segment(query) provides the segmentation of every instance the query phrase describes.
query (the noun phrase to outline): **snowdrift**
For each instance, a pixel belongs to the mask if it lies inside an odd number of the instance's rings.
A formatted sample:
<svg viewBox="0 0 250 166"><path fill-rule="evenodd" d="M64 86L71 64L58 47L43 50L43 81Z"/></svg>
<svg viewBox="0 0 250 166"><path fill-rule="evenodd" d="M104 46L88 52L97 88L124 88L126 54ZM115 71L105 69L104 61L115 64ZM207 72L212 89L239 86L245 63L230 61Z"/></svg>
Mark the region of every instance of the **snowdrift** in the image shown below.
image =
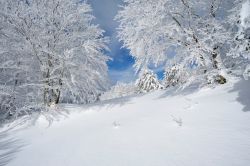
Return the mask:
<svg viewBox="0 0 250 166"><path fill-rule="evenodd" d="M5 163L9 166L202 166L245 166L250 165L250 81L237 80L215 88L203 88L199 90L195 87L191 87L181 92L176 92L174 89L166 91L159 91L143 95L117 99L104 102L89 106L69 105L63 106L70 113L65 117L53 122L50 126L44 117L40 117L34 125L28 127L15 129L10 136L19 140L18 142L12 143L12 147L18 146L20 150L14 151L6 156L12 159ZM0 156L0 166L2 159Z"/></svg>

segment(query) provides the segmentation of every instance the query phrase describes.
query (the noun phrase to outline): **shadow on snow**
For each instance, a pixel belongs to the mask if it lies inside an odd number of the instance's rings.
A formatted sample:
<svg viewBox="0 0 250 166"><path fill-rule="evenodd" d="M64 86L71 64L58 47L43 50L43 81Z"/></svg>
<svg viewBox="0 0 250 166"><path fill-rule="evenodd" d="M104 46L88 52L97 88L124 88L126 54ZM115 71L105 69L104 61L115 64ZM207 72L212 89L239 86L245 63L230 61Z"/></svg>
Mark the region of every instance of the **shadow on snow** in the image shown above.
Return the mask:
<svg viewBox="0 0 250 166"><path fill-rule="evenodd" d="M11 131L11 129L3 131L0 131L0 166L4 166L8 164L13 158L15 158L16 153L19 152L24 145L20 140L13 138L9 136Z"/></svg>
<svg viewBox="0 0 250 166"><path fill-rule="evenodd" d="M234 85L233 89L228 92L238 92L238 97L235 99L244 106L243 109L244 112L246 112L250 111L250 80L245 80L243 79L241 80Z"/></svg>

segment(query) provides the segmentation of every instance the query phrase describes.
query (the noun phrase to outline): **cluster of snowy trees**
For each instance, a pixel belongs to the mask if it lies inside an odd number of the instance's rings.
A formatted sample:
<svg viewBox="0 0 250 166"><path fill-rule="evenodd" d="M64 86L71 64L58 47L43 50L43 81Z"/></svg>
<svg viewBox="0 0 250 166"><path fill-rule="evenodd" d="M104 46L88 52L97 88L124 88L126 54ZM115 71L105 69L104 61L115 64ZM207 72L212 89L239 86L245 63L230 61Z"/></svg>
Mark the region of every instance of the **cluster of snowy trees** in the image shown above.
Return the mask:
<svg viewBox="0 0 250 166"><path fill-rule="evenodd" d="M108 91L107 91L100 96L100 100L105 101L103 100L108 100L118 98L124 97L136 94L137 90L138 90L136 85L132 82L131 83L127 83L117 82L116 85L112 86L110 90Z"/></svg>
<svg viewBox="0 0 250 166"><path fill-rule="evenodd" d="M88 103L97 100L100 93L107 88L107 71L108 69L106 64L108 57L104 55L104 50L108 49L107 44L108 40L103 35L103 31L96 25L92 24L93 17L91 14L91 6L84 1L74 0L0 0L0 104L0 120L17 117L24 114L28 114L32 111L38 111L42 108L57 104L61 102L74 103Z"/></svg>
<svg viewBox="0 0 250 166"><path fill-rule="evenodd" d="M78 0L0 0L0 120L16 117L46 108L59 103L89 103L100 99L100 95L108 87L107 72L108 68L106 63L109 58L104 54L107 49L108 39L103 36L103 30L92 23L93 18L91 6L86 1ZM250 0L124 0L124 5L115 18L120 22L118 30L118 37L129 50L131 55L135 58L135 68L140 77L135 84L118 84L105 94L106 98L121 97L128 94L143 92L184 84L193 80L201 79L210 84L217 83L224 84L227 80L227 73L242 74L247 79L250 73ZM148 68L153 65L166 67L163 81L159 82L156 75Z"/></svg>
<svg viewBox="0 0 250 166"><path fill-rule="evenodd" d="M160 89L164 89L163 83L159 81L155 73L151 70L148 69L143 72L141 72L138 79L134 82L126 83L118 82L113 86L112 86L110 90L107 91L100 96L100 100L105 101L103 100L108 100L118 98L134 95L134 94L145 93L156 90Z"/></svg>
<svg viewBox="0 0 250 166"><path fill-rule="evenodd" d="M144 73L148 67L153 65L157 66L161 65L165 65L165 82L166 86L176 85L178 83L183 83L189 79L202 78L208 83L218 83L222 84L226 83L227 73L231 72L244 74L245 78L250 75L249 65L250 57L250 0L154 0L124 0L124 5L116 17L120 24L118 30L118 37L124 44L124 46L130 50L130 54L135 58L135 71ZM157 82L152 74L152 83ZM146 77L147 73L140 75ZM143 87L142 83L139 83L139 86ZM156 87L155 85L150 88Z"/></svg>

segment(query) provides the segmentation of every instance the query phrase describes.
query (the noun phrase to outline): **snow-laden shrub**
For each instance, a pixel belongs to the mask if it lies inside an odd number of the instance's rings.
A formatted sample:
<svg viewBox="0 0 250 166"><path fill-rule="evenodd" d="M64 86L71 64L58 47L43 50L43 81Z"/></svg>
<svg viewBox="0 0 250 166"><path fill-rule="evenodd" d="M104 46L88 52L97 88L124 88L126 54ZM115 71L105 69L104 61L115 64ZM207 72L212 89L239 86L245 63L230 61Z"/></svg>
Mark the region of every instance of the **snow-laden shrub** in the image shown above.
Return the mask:
<svg viewBox="0 0 250 166"><path fill-rule="evenodd" d="M244 79L247 80L248 80L248 79L250 76L250 65L248 65L245 70L243 74Z"/></svg>
<svg viewBox="0 0 250 166"><path fill-rule="evenodd" d="M25 91L17 87L17 91L15 91L9 86L1 86L0 84L0 125L3 123L10 122L17 119L18 118L25 115L29 115L33 112L42 112L40 111L45 109L45 107L41 105L43 104L38 104L32 97L28 97L30 96L29 92ZM32 95L34 95L33 92Z"/></svg>
<svg viewBox="0 0 250 166"><path fill-rule="evenodd" d="M143 93L148 92L159 89L162 89L162 86L158 80L156 75L152 72L154 71L149 70L145 70L139 77L140 78L136 81L136 85L138 89L139 94L140 93Z"/></svg>
<svg viewBox="0 0 250 166"><path fill-rule="evenodd" d="M0 86L0 92L1 90L0 99L0 124L2 120L3 122L3 119L5 119L11 115L11 112L13 108L13 96L8 88L4 87L5 86Z"/></svg>
<svg viewBox="0 0 250 166"><path fill-rule="evenodd" d="M164 77L163 81L164 85L166 88L171 86L175 86L179 84L183 84L187 81L188 77L188 74L183 67L184 66L178 65L174 65L170 68L166 69L165 74L164 72Z"/></svg>
<svg viewBox="0 0 250 166"><path fill-rule="evenodd" d="M111 99L123 97L135 94L136 92L136 87L134 83L124 83L118 82L117 84L112 87L111 88L111 89L100 96L100 100L104 101L105 100L109 100Z"/></svg>
<svg viewBox="0 0 250 166"><path fill-rule="evenodd" d="M205 83L210 85L213 84L223 84L227 83L227 79L229 76L226 71L226 69L222 69L218 70L214 69L215 70L212 70L206 73L205 76L206 76L204 82Z"/></svg>
<svg viewBox="0 0 250 166"><path fill-rule="evenodd" d="M221 75L216 73L216 74L209 75L207 76L207 80L208 84L225 84L227 82L225 77Z"/></svg>

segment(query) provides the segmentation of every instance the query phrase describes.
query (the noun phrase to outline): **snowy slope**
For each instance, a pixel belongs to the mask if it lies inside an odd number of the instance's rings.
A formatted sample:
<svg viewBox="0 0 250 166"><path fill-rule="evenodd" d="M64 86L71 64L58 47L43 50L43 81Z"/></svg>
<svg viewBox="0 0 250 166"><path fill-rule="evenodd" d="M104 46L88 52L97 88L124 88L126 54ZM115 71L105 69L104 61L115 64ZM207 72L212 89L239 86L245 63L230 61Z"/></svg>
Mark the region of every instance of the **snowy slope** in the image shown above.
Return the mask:
<svg viewBox="0 0 250 166"><path fill-rule="evenodd" d="M48 122L41 117L34 126L16 131L13 137L21 139L24 146L19 152L11 155L16 157L7 164L9 166L202 166L245 166L250 165L250 81L238 81L214 88L204 88L198 91L194 91L195 87L180 93L174 93L174 90L154 92L146 95L128 98L123 98L98 104L98 105L88 107L69 105L65 106L70 113L67 118L55 122L48 128Z"/></svg>

